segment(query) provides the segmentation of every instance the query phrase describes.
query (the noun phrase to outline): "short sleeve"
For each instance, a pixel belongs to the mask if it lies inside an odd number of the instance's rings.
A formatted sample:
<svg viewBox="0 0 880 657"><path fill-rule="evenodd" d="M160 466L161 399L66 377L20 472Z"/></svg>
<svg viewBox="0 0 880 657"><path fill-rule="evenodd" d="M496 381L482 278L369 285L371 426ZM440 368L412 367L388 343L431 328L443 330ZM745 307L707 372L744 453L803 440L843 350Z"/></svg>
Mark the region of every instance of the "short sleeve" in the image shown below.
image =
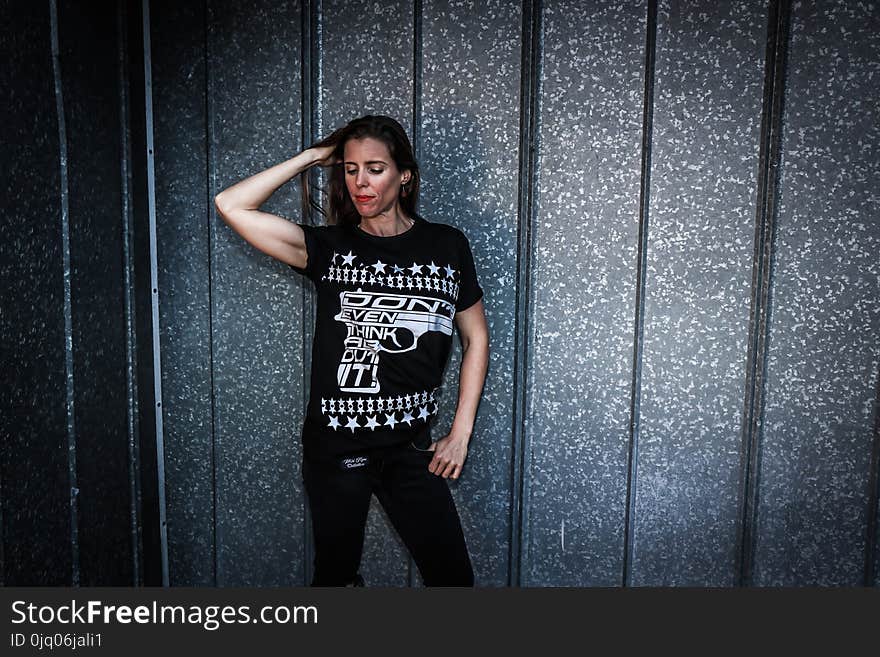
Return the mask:
<svg viewBox="0 0 880 657"><path fill-rule="evenodd" d="M325 268L326 263L328 259L326 241L323 237L322 233L326 232L326 228L313 226L305 224L298 224L304 233L307 256L307 261L305 269L293 265L289 265L291 269L301 274L314 281Z"/></svg>
<svg viewBox="0 0 880 657"><path fill-rule="evenodd" d="M466 310L482 298L483 292L478 282L473 257L468 240L463 233L459 233L459 264L461 276L459 284L459 293L456 305L456 311L461 311Z"/></svg>

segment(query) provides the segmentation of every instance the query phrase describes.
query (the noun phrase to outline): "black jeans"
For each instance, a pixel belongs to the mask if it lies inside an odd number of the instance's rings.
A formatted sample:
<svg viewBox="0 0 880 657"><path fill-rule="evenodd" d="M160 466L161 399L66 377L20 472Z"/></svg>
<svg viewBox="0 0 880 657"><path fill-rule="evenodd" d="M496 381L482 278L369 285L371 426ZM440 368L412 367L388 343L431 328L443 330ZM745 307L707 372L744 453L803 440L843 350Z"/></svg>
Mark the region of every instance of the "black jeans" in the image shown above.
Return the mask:
<svg viewBox="0 0 880 657"><path fill-rule="evenodd" d="M302 472L310 506L315 544L315 568L312 586L345 586L357 581L371 496L375 494L413 558L426 586L473 586L473 572L457 510L445 479L431 473L427 468L434 452L417 448L411 442L400 446L383 448L349 456L346 464L340 461L328 463L304 458ZM367 464L361 465L363 456L367 456Z"/></svg>

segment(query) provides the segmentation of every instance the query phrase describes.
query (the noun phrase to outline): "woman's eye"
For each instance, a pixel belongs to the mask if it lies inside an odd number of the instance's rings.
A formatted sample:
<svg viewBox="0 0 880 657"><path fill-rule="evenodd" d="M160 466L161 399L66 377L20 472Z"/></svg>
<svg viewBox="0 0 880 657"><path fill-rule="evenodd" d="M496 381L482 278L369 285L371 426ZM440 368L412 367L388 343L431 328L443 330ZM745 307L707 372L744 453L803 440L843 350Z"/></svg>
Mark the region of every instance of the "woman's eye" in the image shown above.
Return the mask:
<svg viewBox="0 0 880 657"><path fill-rule="evenodd" d="M372 169L368 169L368 170L371 174L378 175L382 174L384 171L384 169L376 169L370 168ZM355 175L357 174L357 170L353 169L345 171L349 175Z"/></svg>

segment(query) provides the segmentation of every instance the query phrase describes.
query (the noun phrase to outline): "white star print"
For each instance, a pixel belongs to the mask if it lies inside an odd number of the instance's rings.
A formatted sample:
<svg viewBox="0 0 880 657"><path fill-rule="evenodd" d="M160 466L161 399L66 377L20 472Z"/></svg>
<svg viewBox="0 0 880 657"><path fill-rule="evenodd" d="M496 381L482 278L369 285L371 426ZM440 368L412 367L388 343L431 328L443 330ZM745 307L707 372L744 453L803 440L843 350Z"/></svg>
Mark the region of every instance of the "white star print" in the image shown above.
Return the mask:
<svg viewBox="0 0 880 657"><path fill-rule="evenodd" d="M403 272L404 270L398 266L397 265L393 265L393 271L395 274L399 274Z"/></svg>
<svg viewBox="0 0 880 657"><path fill-rule="evenodd" d="M422 266L414 262L412 267L407 268L415 275L423 273L422 272Z"/></svg>
<svg viewBox="0 0 880 657"><path fill-rule="evenodd" d="M409 427L410 426L413 419L415 419L413 415L408 411L404 414L404 415L401 421L407 423Z"/></svg>
<svg viewBox="0 0 880 657"><path fill-rule="evenodd" d="M376 426L377 427L381 425L375 420L375 416L371 416L367 418L367 423L366 427L372 429L370 430L375 430Z"/></svg>
<svg viewBox="0 0 880 657"><path fill-rule="evenodd" d="M449 265L448 264L445 268L446 273L448 278L453 278L456 270L455 270Z"/></svg>
<svg viewBox="0 0 880 657"><path fill-rule="evenodd" d="M329 425L327 426L334 428L334 430L338 429L341 425L336 417L331 416Z"/></svg>
<svg viewBox="0 0 880 657"><path fill-rule="evenodd" d="M420 410L419 419L426 419L429 415L427 408L427 406L423 406Z"/></svg>
<svg viewBox="0 0 880 657"><path fill-rule="evenodd" d="M357 421L356 417L349 416L349 420L345 427L351 429L353 434L356 428L361 428Z"/></svg>
<svg viewBox="0 0 880 657"><path fill-rule="evenodd" d="M353 265L353 261L356 256L350 251L347 255L342 256L342 257L344 261L343 265Z"/></svg>
<svg viewBox="0 0 880 657"><path fill-rule="evenodd" d="M389 415L386 415L386 420L385 425L394 428L397 422L395 418L395 415L393 413Z"/></svg>
<svg viewBox="0 0 880 657"><path fill-rule="evenodd" d="M382 263L381 260L376 260L378 261L374 264L370 266L375 269L375 273L377 274L381 273L385 273L385 271L386 263Z"/></svg>
<svg viewBox="0 0 880 657"><path fill-rule="evenodd" d="M439 271L440 268L436 265L432 261L430 265L428 265L429 270L432 275L438 275Z"/></svg>

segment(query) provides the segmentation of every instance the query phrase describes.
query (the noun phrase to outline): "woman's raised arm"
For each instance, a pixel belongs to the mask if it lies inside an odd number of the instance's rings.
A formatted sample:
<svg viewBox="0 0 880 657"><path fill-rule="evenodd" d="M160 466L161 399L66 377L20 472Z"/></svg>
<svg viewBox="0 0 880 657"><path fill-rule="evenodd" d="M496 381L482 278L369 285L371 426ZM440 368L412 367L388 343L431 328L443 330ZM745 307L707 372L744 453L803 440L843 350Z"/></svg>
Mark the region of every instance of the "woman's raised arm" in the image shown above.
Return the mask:
<svg viewBox="0 0 880 657"><path fill-rule="evenodd" d="M307 257L303 231L298 225L279 216L258 210L260 206L282 185L315 164L332 164L327 159L331 157L333 146L308 148L290 159L232 185L215 196L214 201L218 213L229 226L255 248L285 263L299 267L306 267Z"/></svg>

